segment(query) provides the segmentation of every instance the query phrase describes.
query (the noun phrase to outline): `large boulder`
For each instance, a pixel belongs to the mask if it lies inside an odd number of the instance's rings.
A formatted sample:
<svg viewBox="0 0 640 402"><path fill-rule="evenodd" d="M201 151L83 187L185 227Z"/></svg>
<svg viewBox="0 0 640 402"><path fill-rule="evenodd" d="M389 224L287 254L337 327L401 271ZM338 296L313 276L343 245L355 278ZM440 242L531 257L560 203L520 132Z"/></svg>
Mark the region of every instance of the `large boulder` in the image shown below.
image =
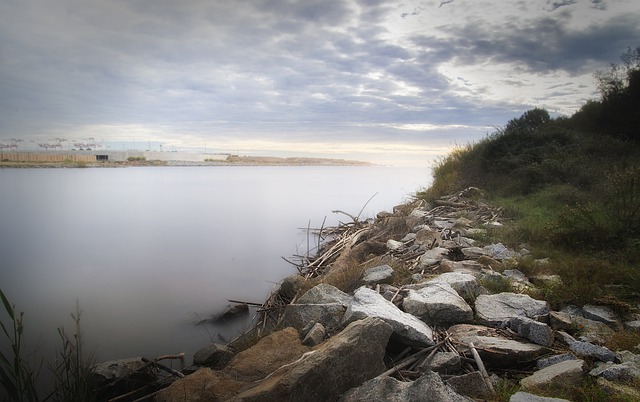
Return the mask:
<svg viewBox="0 0 640 402"><path fill-rule="evenodd" d="M564 332L560 331L558 333L568 345L572 352L579 356L596 358L597 359L604 362L613 362L617 360L616 354L607 348L587 342L575 340L572 336Z"/></svg>
<svg viewBox="0 0 640 402"><path fill-rule="evenodd" d="M320 401L337 400L342 393L384 372L386 368L383 361L387 344L392 331L391 327L382 320L374 318L367 318L351 323L341 332L293 363L282 367L254 387L239 394L235 399L245 401Z"/></svg>
<svg viewBox="0 0 640 402"><path fill-rule="evenodd" d="M542 369L535 372L531 375L522 379L520 383L524 390L529 390L555 388L561 388L569 386L575 386L575 384L580 383L584 374L584 369L585 362L582 360L567 360Z"/></svg>
<svg viewBox="0 0 640 402"><path fill-rule="evenodd" d="M156 394L155 399L158 402L164 402L185 401L189 402L222 401L233 397L246 383L232 378L220 371L215 371L208 368L201 368L194 373L174 382L168 387L163 389Z"/></svg>
<svg viewBox="0 0 640 402"><path fill-rule="evenodd" d="M335 303L344 305L346 307L351 301L352 297L346 293L331 285L327 284L321 283L304 293L296 302L298 304L330 304Z"/></svg>
<svg viewBox="0 0 640 402"><path fill-rule="evenodd" d="M500 335L497 330L485 326L464 324L458 324L449 328L448 332L459 347L460 352L469 352L468 343L473 342L483 360L490 362L496 367L507 367L518 363L531 361L546 352L548 349L540 345L512 340Z"/></svg>
<svg viewBox="0 0 640 402"><path fill-rule="evenodd" d="M606 379L606 380L618 382L629 382L640 379L640 367L638 364L631 362L626 362L618 364L609 362L598 366L589 372L589 374L595 377L601 377Z"/></svg>
<svg viewBox="0 0 640 402"><path fill-rule="evenodd" d="M473 312L471 308L465 301L451 286L446 283L438 282L433 282L418 290L409 290L407 295L403 301L403 307L406 312L419 318L430 325L451 324L470 322L473 320Z"/></svg>
<svg viewBox="0 0 640 402"><path fill-rule="evenodd" d="M226 367L226 371L232 373L238 379L249 381L254 381L263 378L281 366L293 362L310 349L302 345L298 331L293 328L289 327L268 335L263 338L250 348L239 353L230 361Z"/></svg>
<svg viewBox="0 0 640 402"><path fill-rule="evenodd" d="M352 389L347 392L340 398L340 402L382 401L393 402L403 402L407 401L418 402L471 402L472 400L458 394L443 382L437 374L432 372L427 372L413 382L403 382L391 377L378 377L368 381L356 388Z"/></svg>
<svg viewBox="0 0 640 402"><path fill-rule="evenodd" d="M421 346L430 346L434 345L432 329L423 322L411 314L405 313L378 293L365 287L360 287L354 294L353 300L344 315L343 321L345 325L351 322L369 317L381 318L393 328L393 336L401 342L408 345Z"/></svg>
<svg viewBox="0 0 640 402"><path fill-rule="evenodd" d="M509 321L512 317L524 316L534 319L538 317L547 315L549 312L549 304L545 301L536 300L525 294L518 294L510 292L505 292L491 295L479 295L475 302L476 314L477 319L481 322L490 325L502 325Z"/></svg>
<svg viewBox="0 0 640 402"><path fill-rule="evenodd" d="M619 318L611 308L607 306L603 306L591 305L587 304L582 307L583 316L588 319L604 323L614 328L619 328L621 324Z"/></svg>
<svg viewBox="0 0 640 402"><path fill-rule="evenodd" d="M329 304L289 304L284 308L283 325L286 327L292 327L301 332L309 323L320 323L326 328L333 330L340 327L346 309L344 305L335 303Z"/></svg>

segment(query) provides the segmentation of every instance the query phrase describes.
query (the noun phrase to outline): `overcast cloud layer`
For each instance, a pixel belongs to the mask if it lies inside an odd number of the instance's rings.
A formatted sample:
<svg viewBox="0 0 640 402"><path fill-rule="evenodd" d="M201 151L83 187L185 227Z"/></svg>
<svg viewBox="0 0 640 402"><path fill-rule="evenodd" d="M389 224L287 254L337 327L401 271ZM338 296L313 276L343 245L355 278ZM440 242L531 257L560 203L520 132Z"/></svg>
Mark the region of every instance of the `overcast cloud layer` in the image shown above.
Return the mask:
<svg viewBox="0 0 640 402"><path fill-rule="evenodd" d="M165 149L208 146L208 150L266 154L322 155L398 163L410 161L425 164L454 145L474 141L531 107L544 107L552 112L570 114L588 99L597 97L592 73L617 61L626 48L640 46L640 3L636 0L491 1L473 0L415 1L367 0L92 0L0 0L0 144L9 144L13 138L35 143L62 138L72 142L92 137L109 145L121 141L154 141Z"/></svg>

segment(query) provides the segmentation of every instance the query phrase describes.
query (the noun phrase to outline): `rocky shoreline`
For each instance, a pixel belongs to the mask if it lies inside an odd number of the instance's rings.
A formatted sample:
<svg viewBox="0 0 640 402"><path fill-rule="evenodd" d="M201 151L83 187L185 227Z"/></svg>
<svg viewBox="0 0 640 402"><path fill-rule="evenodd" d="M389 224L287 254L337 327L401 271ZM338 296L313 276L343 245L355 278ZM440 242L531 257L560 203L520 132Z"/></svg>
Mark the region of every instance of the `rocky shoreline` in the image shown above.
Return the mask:
<svg viewBox="0 0 640 402"><path fill-rule="evenodd" d="M607 336L622 329L640 331L640 317L637 306L622 314L610 305L563 306L555 311L543 297L543 290L562 285L561 277L548 273L528 277L517 269L521 261L540 266L543 273L546 259L534 260L525 246L515 251L499 243L483 244L491 227L501 225L501 211L476 200L478 190L472 188L433 203L416 202L394 208L394 212L380 212L374 221L361 222L356 218L339 228L320 229L317 235L325 241L315 257L302 256L296 265L300 273L284 279L278 289L260 309L261 318L251 334L228 345L210 344L195 354L193 367L188 373L170 380L171 384L153 393L156 401L334 401L453 401L498 400L499 388L507 382L517 385L517 391L508 397L511 402L534 401L560 401L588 377L605 393L629 400L640 399L640 393L630 385L640 381L640 349L614 352L601 345ZM104 362L95 372L104 382L137 373L145 363L134 359L127 362ZM257 341L246 343L253 336Z"/></svg>

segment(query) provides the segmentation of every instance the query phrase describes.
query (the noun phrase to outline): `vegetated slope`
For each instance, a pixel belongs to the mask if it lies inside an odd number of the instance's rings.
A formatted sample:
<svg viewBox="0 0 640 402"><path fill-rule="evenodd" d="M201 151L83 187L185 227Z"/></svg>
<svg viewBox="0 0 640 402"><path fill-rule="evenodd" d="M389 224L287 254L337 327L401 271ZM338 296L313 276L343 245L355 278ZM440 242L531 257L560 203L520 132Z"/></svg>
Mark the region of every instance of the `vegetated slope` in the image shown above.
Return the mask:
<svg viewBox="0 0 640 402"><path fill-rule="evenodd" d="M501 129L477 143L456 149L434 167L433 186L419 196L430 199L471 186L481 187L492 201L505 207L514 219L508 234L513 243L527 243L564 261L557 268L576 280L585 279L593 285L584 298L599 297L606 293L603 286L614 285L624 289L624 295L640 294L640 47L623 53L622 64L594 74L602 97L588 102L571 117L551 118L546 110L535 108L510 121Z"/></svg>

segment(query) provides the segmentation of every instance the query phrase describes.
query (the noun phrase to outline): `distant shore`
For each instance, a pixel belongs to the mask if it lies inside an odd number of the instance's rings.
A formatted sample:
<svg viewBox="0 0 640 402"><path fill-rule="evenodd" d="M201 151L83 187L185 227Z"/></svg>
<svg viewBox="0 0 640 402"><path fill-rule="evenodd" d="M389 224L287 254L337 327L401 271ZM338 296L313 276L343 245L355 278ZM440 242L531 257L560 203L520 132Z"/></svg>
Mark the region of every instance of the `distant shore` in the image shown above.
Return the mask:
<svg viewBox="0 0 640 402"><path fill-rule="evenodd" d="M217 159L206 159L202 161L184 160L157 160L153 159L149 160L138 158L134 160L118 161L73 161L69 160L59 161L0 161L0 168L113 168L128 167L151 166L373 166L373 163L361 161L340 159L297 157L289 157L285 158L264 156L238 156L232 155L223 160Z"/></svg>

